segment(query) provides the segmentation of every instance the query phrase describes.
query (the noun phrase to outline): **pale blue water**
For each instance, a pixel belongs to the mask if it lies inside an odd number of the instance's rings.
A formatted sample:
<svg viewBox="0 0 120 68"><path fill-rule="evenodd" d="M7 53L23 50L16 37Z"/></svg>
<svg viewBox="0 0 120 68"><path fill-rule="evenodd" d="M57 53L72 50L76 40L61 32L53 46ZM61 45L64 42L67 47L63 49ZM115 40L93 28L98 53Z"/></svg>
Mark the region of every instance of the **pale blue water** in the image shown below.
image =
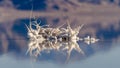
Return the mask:
<svg viewBox="0 0 120 68"><path fill-rule="evenodd" d="M9 55L4 55L0 56L0 68L62 68L60 67L65 68L119 68L120 66L120 62L119 64L120 60L120 57L119 59L120 55L119 53L120 51L120 47L116 47L112 49L110 50L112 51L106 52L100 52L96 54L95 54L88 58L83 61L72 62L65 65L56 64L51 62L33 62L28 59L24 59L18 60L15 58Z"/></svg>

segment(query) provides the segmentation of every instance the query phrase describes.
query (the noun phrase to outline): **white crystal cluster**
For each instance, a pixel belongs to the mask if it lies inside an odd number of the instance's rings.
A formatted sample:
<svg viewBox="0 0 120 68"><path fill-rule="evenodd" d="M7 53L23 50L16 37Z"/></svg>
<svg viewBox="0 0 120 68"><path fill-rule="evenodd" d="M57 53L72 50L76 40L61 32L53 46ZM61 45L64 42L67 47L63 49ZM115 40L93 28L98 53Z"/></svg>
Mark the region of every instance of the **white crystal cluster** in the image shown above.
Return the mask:
<svg viewBox="0 0 120 68"><path fill-rule="evenodd" d="M40 26L40 22L39 24L35 21L32 22L31 21L28 28L27 24L26 26L28 30L28 34L29 40L27 53L30 52L28 53L32 56L38 57L37 56L41 54L42 51L48 52L48 54L51 50L62 51L66 51L66 52L68 55L67 59L69 59L71 52L73 49L82 54L84 54L84 53L77 42L80 40L84 40L78 37L79 32L83 25L77 27L73 29L71 27L68 21L67 23L67 27L65 28L60 27L62 26L55 28L50 28L49 26L45 25L43 25L48 27L46 27Z"/></svg>

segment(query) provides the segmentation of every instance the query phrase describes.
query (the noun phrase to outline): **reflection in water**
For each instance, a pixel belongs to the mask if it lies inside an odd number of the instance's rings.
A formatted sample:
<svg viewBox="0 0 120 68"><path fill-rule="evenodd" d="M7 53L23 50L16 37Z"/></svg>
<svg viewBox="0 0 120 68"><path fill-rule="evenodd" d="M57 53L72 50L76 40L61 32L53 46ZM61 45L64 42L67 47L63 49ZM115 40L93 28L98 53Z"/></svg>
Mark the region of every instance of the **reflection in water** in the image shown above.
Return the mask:
<svg viewBox="0 0 120 68"><path fill-rule="evenodd" d="M58 40L60 41L60 40L59 36L57 42L56 40L55 35L50 36L47 40L41 41L41 44L39 45L46 44L44 45L47 49L48 47L48 50L44 49L42 50L45 50L45 54L44 52L41 52L42 55L38 56L41 61L52 61L62 62L63 64L63 60L65 60L67 55L62 53L68 53L66 52L69 48L74 48L71 46L79 44L80 50L81 48L85 55L84 57L87 58L94 55L100 51L108 51L114 47L116 47L116 45L112 45L114 41L115 42L118 41L119 37L120 39L120 21L119 23L120 17L120 6L120 1L118 0L90 0L92 1L84 0L85 3L81 2L82 0L37 0L31 1L33 0L0 0L0 56L4 54L13 52L15 57L16 55L18 60L19 56L20 57L24 58L28 58L28 56L26 57L25 54L27 48L28 40L27 34L27 30L24 24L25 22L28 26L30 15L31 6L32 2L34 7L33 10L33 15L44 19L39 19L42 21L40 25L50 24L53 28L54 27L58 26L64 23L68 19L70 19L72 28L73 27L77 26L75 25L85 24L85 28L84 26L78 36L81 37L77 43L77 44L73 41L70 42L68 43L72 45L65 44L69 39L69 37L66 38L66 36L62 38L64 46L59 43ZM83 59L83 57L82 55L78 53L80 51L78 50L73 50L71 49L70 58L69 60L76 61ZM88 44L93 42L89 37L89 36L94 37L100 39L100 41L95 44ZM58 29L54 29L56 30L52 31L57 33L52 33L54 34L58 33L59 35L59 31L57 32L55 31ZM61 53L60 51L60 54L58 50L60 46L60 48L63 52ZM86 43L83 42L85 37L86 39L87 37L87 41L85 41ZM51 49L51 45L52 43L53 47ZM57 45L61 45L57 47L54 46ZM102 59L101 57L98 58L94 60L96 60L101 58ZM101 1L99 5L98 2L98 1ZM111 3L109 1L115 1ZM46 38L46 35L44 35L44 38ZM115 62L113 59L111 62ZM92 62L90 63L93 63L93 60L91 60ZM52 49L56 49L57 50L52 50ZM4 68L5 67L0 67L0 68ZM32 41L35 39L31 39ZM63 49L64 47L65 49L65 50ZM97 4L92 4L95 3ZM87 68L89 67L84 67ZM97 68L99 67L94 67ZM46 53L47 51L47 55Z"/></svg>
<svg viewBox="0 0 120 68"><path fill-rule="evenodd" d="M21 40L19 39L23 37L26 38L27 36L27 30L24 24L25 22L28 26L29 21L25 19L19 20L15 21L13 26L10 30L9 28L11 27L7 26L9 24L7 23L1 24L0 27L1 31L0 29L0 35L1 33L0 38L1 36L0 40L3 40L1 41L0 42L0 54L3 54L5 52L14 52L15 56L19 56L23 58L26 56L24 56L27 48L23 48L26 46L27 46L26 39ZM101 26L97 26L100 24L96 24L96 26L90 25L85 25L81 31L84 29L85 29L86 26L88 26L87 29L89 29L91 27L96 27L97 32L96 33L95 32L96 36L101 40L95 44L91 44L88 46L82 42L80 41L78 41L78 43L80 47L84 52L87 57L89 57L96 53L98 53L100 51L108 51L113 47L115 47L115 45L111 45L114 43L112 42L118 41L120 33L120 29L119 31L120 26L118 25L120 25L118 22L117 26L112 24L108 24L108 23L106 24L110 26L105 28ZM53 61L62 62L67 58L62 58L67 56L66 55L59 53L59 55L57 51L54 52L48 54L42 53L41 53L42 55L40 56L40 60L45 61L49 61L47 60ZM76 53L74 50L73 50L71 54L70 60L74 60L74 61L76 60L77 61L82 59L81 54ZM47 24L46 21L46 19L42 19L40 20L45 21L45 23L41 22L42 25ZM85 36L82 36L83 37L92 36L90 35L94 36L91 34L87 34L87 32ZM56 44L54 45L61 45L58 43ZM12 38L16 38L19 40L14 39ZM52 40L55 40L53 37ZM49 41L47 44L50 43ZM5 42L7 43L2 43ZM12 28L12 32L11 30ZM81 32L80 33L81 36ZM53 43L55 43L54 41ZM47 50L46 52L48 52ZM66 53L65 51L64 53ZM23 35L24 34L26 35ZM11 40L13 41L10 41Z"/></svg>
<svg viewBox="0 0 120 68"><path fill-rule="evenodd" d="M89 36L88 36L84 38L85 43L89 44L88 45L96 42L100 40L98 39L96 39Z"/></svg>
<svg viewBox="0 0 120 68"><path fill-rule="evenodd" d="M47 51L48 53L52 50L62 51L66 51L67 55L67 62L70 57L71 53L73 49L82 54L83 56L84 54L84 53L77 42L81 40L85 40L84 41L89 44L91 43L94 43L98 41L98 39L92 38L91 36L91 39L88 35L88 37L83 39L78 37L78 36L80 29L84 26L82 25L73 29L71 27L68 21L67 24L68 24L67 28L52 28L46 27L48 28L42 28L44 27L39 25L41 24L37 23L37 21L32 21L34 22L30 22L29 28L26 24L26 26L28 30L28 34L30 41L29 41L27 53L29 52L30 54L30 56L39 57L37 56L41 55L42 50L43 51Z"/></svg>
<svg viewBox="0 0 120 68"><path fill-rule="evenodd" d="M100 67L105 68L112 68L116 67L114 68L119 68L119 64L120 58L119 60L120 54L117 53L120 52L120 47L115 48L117 47L114 48L110 50L112 51L106 52L108 53L102 52L98 54L94 54L96 55L92 56L85 60L80 62L79 60L79 62L75 62L69 63L66 65L60 65L55 63L45 62L33 62L30 60L25 60L27 59L21 60L22 59L18 60L14 58L10 56L12 55L8 55L10 54L0 56L0 68L15 68L13 67L18 68L40 68L38 67L45 68L50 68L48 67L53 68L62 68L60 67L65 68L75 68L79 67L84 68L102 68ZM120 44L120 43L116 44L113 45L117 45L116 46ZM9 61L11 62L8 62Z"/></svg>

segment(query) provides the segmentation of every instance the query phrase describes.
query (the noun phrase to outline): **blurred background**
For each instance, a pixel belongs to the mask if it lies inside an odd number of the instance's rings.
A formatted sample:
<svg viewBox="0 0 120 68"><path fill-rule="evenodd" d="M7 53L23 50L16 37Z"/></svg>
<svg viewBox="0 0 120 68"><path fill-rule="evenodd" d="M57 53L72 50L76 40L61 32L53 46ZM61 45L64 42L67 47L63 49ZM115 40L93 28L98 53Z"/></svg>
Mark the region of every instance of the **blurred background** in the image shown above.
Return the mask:
<svg viewBox="0 0 120 68"><path fill-rule="evenodd" d="M66 23L67 20L69 20L72 27L73 28L77 27L76 26L84 24L84 27L80 30L79 37L85 37L89 35L90 36L100 39L100 41L94 44L89 45L83 42L78 42L81 48L85 53L85 56L79 55L76 51L72 51L72 53L70 59L70 63L69 65L63 67L71 68L76 66L88 68L88 67L97 68L101 67L104 68L114 68L112 67L118 68L120 67L118 63L119 63L120 59L119 60L120 54L119 56L120 49L119 44L120 46L120 0L0 0L0 67L7 68L13 68L14 66L19 67L25 68L24 65L27 67L32 67L29 60L29 55L25 55L27 48L28 43L27 30L25 26L25 24L29 25L30 19L33 20L34 17L38 17L38 21L41 21L41 25L50 24L50 26L54 28ZM63 64L65 61L66 57L67 56L62 53L54 52L54 51L49 54L48 53L44 53L43 52L41 56L39 56L38 63L34 63L35 67L37 68L37 66L47 67L46 64L51 67L60 67L55 65L58 63ZM31 12L32 10L32 14L31 16ZM66 25L62 26L65 27ZM5 65L8 64L8 66ZM43 62L42 64L40 63Z"/></svg>

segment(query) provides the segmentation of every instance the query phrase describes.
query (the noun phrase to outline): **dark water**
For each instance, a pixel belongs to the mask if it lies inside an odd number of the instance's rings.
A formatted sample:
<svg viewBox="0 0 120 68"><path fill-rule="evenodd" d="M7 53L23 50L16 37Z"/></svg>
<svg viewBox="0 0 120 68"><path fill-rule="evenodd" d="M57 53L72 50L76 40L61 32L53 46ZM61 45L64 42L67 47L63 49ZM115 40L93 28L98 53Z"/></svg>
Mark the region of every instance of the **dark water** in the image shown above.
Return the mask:
<svg viewBox="0 0 120 68"><path fill-rule="evenodd" d="M47 4L44 2L47 0L30 0L32 1L28 0L12 0L12 1L15 7L16 6L17 6L16 9L23 10L31 10L31 7L34 6L33 10L43 10L41 11L46 10Z"/></svg>

